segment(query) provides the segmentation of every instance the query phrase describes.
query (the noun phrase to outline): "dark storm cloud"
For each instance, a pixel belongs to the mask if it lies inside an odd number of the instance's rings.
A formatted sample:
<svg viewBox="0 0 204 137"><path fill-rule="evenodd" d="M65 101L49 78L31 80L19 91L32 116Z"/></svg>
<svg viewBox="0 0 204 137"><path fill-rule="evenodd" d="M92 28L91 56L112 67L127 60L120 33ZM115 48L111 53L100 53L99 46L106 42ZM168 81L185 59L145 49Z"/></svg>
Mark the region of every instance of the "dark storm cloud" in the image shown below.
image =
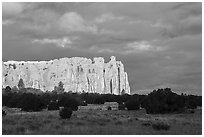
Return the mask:
<svg viewBox="0 0 204 137"><path fill-rule="evenodd" d="M202 80L202 3L3 3L2 16L2 30L3 34L2 39L2 43L3 61L12 60L47 60L64 57L82 56L90 58L98 56L103 56L107 62L112 55L116 56L117 60L121 60L125 64L125 69L128 73L132 93L138 93L138 90L144 93L155 88L168 86L178 93L183 92L195 94L201 94Z"/></svg>

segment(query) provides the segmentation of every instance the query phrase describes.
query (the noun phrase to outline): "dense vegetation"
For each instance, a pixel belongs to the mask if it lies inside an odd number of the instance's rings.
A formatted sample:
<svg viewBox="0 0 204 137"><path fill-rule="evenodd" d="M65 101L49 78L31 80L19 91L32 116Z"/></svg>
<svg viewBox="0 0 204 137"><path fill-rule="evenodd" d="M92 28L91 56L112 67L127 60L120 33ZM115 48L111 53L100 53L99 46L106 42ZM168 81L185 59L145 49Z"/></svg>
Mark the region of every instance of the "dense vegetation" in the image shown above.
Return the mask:
<svg viewBox="0 0 204 137"><path fill-rule="evenodd" d="M126 94L120 95L105 94L89 93L80 93L64 92L63 84L61 81L59 84L52 92L43 92L38 89L25 88L22 80L20 80L18 85L18 89L17 87L10 88L8 85L3 91L2 100L2 105L13 108L20 108L25 111L40 111L43 109L53 110L57 110L61 107L66 107L70 108L74 111L76 111L79 105L96 104L102 104L105 102L119 102L119 109L124 109L125 107L129 110L136 110L141 108L145 108L147 113L155 114L158 113L162 113L183 112L187 108L194 109L198 106L202 106L202 97L193 95L185 95L183 94L179 95L173 92L172 92L170 88L154 90L154 91L147 95L136 95L138 94L130 95Z"/></svg>
<svg viewBox="0 0 204 137"><path fill-rule="evenodd" d="M149 113L165 113L176 112L183 111L185 107L187 102L186 101L183 96L177 95L177 94L172 92L170 88L165 88L167 89L158 89L157 91L155 90L148 95L145 100L144 106L148 114Z"/></svg>
<svg viewBox="0 0 204 137"><path fill-rule="evenodd" d="M72 113L72 109L68 107L64 107L66 108L62 108L59 112L60 117L63 119L69 119L71 117Z"/></svg>

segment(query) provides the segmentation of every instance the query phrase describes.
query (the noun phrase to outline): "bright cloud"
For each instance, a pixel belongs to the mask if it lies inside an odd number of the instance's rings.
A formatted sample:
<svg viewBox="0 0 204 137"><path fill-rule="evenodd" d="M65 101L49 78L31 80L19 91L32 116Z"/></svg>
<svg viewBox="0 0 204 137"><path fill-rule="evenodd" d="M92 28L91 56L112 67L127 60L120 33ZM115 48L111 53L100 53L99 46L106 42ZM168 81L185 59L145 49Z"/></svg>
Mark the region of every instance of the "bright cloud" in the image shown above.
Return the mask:
<svg viewBox="0 0 204 137"><path fill-rule="evenodd" d="M152 45L147 41L143 41L139 42L135 41L136 42L128 43L127 45L127 49L131 49L130 50L125 51L130 53L133 52L151 51L160 51L164 50L164 46L163 48L159 46Z"/></svg>
<svg viewBox="0 0 204 137"><path fill-rule="evenodd" d="M121 16L114 16L114 15L110 13L108 14L102 14L99 18L98 16L95 20L96 23L102 23L107 22L113 20L122 20L125 18Z"/></svg>
<svg viewBox="0 0 204 137"><path fill-rule="evenodd" d="M148 42L144 41L140 42L137 42L129 43L126 45L130 48L132 48L136 50L147 51L145 50L150 50L152 47Z"/></svg>
<svg viewBox="0 0 204 137"><path fill-rule="evenodd" d="M72 47L69 45L73 43L72 42L69 38L65 37L61 39L47 39L49 38L41 39L36 39L31 42L33 43L48 44L55 44L56 46L63 47L63 48L66 47Z"/></svg>
<svg viewBox="0 0 204 137"><path fill-rule="evenodd" d="M60 18L59 23L61 29L66 31L67 32L86 32L97 33L98 29L94 24L91 24L84 20L78 13L74 12L69 12L67 13L66 13Z"/></svg>

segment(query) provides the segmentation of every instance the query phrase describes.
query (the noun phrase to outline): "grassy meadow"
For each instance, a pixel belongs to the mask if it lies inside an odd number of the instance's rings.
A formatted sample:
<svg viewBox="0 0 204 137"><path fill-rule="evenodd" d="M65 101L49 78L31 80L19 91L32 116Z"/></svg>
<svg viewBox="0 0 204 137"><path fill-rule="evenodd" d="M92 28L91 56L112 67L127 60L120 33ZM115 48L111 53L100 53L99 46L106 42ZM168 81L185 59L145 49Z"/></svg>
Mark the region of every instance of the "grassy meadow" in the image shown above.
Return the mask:
<svg viewBox="0 0 204 137"><path fill-rule="evenodd" d="M138 111L125 111L120 110L116 111L110 110L111 111L89 110L82 110L74 111L71 118L69 120L61 119L58 111L46 111L46 110L39 112L20 112L8 113L2 120L2 131L3 135L26 134L42 135L43 134L47 135L56 134L71 134L84 135L88 134L99 135L104 135L108 134L112 135L130 134L141 135L145 134L149 135L156 134L174 134L172 135L181 134L193 134L198 135L202 134L202 110L196 109L194 113L167 114L156 114L154 115L150 114L146 114L145 110L143 109Z"/></svg>

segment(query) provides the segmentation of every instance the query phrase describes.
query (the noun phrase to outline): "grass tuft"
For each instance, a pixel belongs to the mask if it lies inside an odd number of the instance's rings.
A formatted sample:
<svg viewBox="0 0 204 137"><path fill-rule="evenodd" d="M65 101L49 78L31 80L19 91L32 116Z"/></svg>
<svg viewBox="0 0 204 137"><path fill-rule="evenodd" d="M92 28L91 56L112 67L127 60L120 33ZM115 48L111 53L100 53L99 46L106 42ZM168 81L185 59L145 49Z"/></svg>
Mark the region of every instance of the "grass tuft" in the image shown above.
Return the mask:
<svg viewBox="0 0 204 137"><path fill-rule="evenodd" d="M114 125L120 125L124 124L120 121L118 121L114 123L116 124Z"/></svg>
<svg viewBox="0 0 204 137"><path fill-rule="evenodd" d="M157 122L152 124L153 129L158 130L169 130L170 129L170 125L168 123L162 122Z"/></svg>
<svg viewBox="0 0 204 137"><path fill-rule="evenodd" d="M152 124L152 122L150 121L144 121L146 122L142 123L142 126L151 126Z"/></svg>

